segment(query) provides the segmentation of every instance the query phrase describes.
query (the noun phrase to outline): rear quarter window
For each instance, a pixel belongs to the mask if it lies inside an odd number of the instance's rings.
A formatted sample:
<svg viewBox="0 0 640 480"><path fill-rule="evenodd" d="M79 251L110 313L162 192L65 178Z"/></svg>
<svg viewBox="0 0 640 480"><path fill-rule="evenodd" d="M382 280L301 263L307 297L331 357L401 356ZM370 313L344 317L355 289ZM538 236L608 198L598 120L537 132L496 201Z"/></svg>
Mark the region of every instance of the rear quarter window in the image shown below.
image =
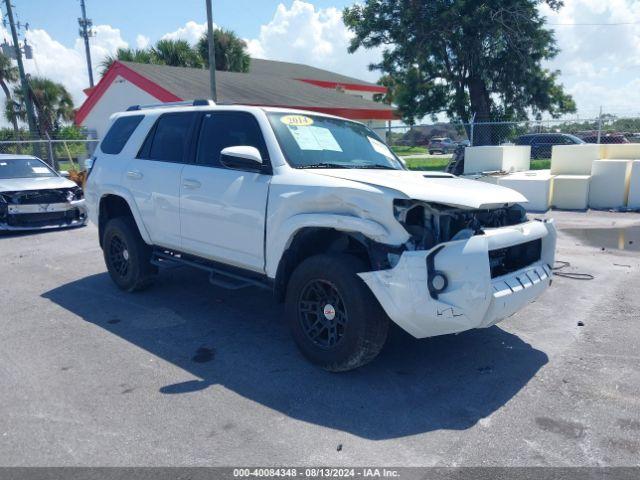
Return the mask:
<svg viewBox="0 0 640 480"><path fill-rule="evenodd" d="M143 115L137 115L135 116L131 116L121 117L116 120L108 131L101 144L101 152L108 154L119 154L122 150L133 133L144 117Z"/></svg>

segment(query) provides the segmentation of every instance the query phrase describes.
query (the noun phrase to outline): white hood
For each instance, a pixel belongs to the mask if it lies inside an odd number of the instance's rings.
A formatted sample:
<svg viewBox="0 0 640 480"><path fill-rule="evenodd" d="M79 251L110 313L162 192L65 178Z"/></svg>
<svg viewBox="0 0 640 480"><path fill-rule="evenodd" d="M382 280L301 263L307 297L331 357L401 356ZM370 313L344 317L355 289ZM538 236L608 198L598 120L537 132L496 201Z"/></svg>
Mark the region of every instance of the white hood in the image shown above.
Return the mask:
<svg viewBox="0 0 640 480"><path fill-rule="evenodd" d="M525 197L512 189L473 180L464 179L438 172L422 172L396 170L350 169L305 170L311 173L354 181L396 190L412 199L466 208L488 208L492 206L528 202Z"/></svg>
<svg viewBox="0 0 640 480"><path fill-rule="evenodd" d="M0 178L0 192L7 192L31 190L72 188L76 186L75 183L63 177L54 176L56 177L23 178L5 179Z"/></svg>

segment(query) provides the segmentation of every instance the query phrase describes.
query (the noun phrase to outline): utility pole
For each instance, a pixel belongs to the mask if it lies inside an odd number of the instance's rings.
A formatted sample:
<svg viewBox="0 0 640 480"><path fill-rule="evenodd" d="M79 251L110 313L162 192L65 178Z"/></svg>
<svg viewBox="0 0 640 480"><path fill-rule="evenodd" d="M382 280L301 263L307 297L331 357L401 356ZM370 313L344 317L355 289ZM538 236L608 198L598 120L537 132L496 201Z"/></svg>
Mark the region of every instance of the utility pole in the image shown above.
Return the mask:
<svg viewBox="0 0 640 480"><path fill-rule="evenodd" d="M598 125L597 140L597 144L600 144L601 142L602 122L602 106L600 106L599 114L598 119Z"/></svg>
<svg viewBox="0 0 640 480"><path fill-rule="evenodd" d="M215 72L216 72L215 54L214 35L212 15L212 0L206 0L208 31L208 55L210 75L210 84L211 98L214 102L217 101L216 84Z"/></svg>
<svg viewBox="0 0 640 480"><path fill-rule="evenodd" d="M85 0L80 0L82 17L77 19L80 27L80 35L84 40L88 73L90 87L94 87L94 82L92 68L92 64L90 51L89 38L94 35L91 29L92 25L92 20L86 18Z"/></svg>
<svg viewBox="0 0 640 480"><path fill-rule="evenodd" d="M30 90L27 80L22 59L22 54L19 43L17 31L14 21L11 3L11 0L5 0L6 9L11 31L21 83L22 92L25 104L30 135L35 136L37 132L35 117L33 110L33 106L31 101Z"/></svg>

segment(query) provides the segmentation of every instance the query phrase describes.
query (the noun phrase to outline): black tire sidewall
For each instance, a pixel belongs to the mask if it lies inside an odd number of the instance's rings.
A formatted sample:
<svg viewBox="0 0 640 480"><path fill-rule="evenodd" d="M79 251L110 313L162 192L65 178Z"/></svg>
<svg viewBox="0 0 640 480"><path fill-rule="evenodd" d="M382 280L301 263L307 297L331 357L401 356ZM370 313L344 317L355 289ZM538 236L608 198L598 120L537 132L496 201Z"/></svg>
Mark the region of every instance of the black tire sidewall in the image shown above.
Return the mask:
<svg viewBox="0 0 640 480"><path fill-rule="evenodd" d="M132 219L124 218L121 217L110 220L105 227L103 242L103 250L105 262L109 273L112 279L120 289L127 291L134 291L146 280L149 267L149 262L148 247L140 237L135 224ZM118 237L121 241L125 243L129 256L129 268L126 276L121 276L114 268L111 263L109 256L109 251L111 243L114 237Z"/></svg>
<svg viewBox="0 0 640 480"><path fill-rule="evenodd" d="M370 322L388 321L377 301L364 282L357 276L358 272L366 271L366 264L357 258L350 255L317 255L302 262L292 275L288 286L285 309L287 318L294 340L304 355L312 362L330 370L343 370L342 366L349 362L359 350L363 348L363 343L369 336L367 330L371 327ZM332 283L343 299L348 319L344 335L335 347L325 350L311 341L304 332L299 318L298 303L302 290L311 280L324 280Z"/></svg>

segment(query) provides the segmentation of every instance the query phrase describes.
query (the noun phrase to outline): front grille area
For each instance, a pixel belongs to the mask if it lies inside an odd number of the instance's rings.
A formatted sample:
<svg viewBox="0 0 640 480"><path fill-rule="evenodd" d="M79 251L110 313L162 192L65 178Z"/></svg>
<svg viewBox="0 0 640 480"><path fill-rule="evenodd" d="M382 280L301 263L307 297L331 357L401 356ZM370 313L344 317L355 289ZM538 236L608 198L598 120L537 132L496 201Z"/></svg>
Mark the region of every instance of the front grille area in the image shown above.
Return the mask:
<svg viewBox="0 0 640 480"><path fill-rule="evenodd" d="M74 209L61 212L31 213L25 214L7 215L7 225L14 227L21 227L25 228L32 227L34 228L50 226L55 226L63 224L69 224L76 220L79 220L80 216L78 209Z"/></svg>
<svg viewBox="0 0 640 480"><path fill-rule="evenodd" d="M8 203L25 205L28 204L44 204L63 203L67 202L70 189L45 189L41 190L37 190L16 192L4 192L3 195Z"/></svg>
<svg viewBox="0 0 640 480"><path fill-rule="evenodd" d="M499 277L516 271L526 267L540 260L541 256L542 240L538 239L532 241L505 248L489 251L489 255L491 278Z"/></svg>

